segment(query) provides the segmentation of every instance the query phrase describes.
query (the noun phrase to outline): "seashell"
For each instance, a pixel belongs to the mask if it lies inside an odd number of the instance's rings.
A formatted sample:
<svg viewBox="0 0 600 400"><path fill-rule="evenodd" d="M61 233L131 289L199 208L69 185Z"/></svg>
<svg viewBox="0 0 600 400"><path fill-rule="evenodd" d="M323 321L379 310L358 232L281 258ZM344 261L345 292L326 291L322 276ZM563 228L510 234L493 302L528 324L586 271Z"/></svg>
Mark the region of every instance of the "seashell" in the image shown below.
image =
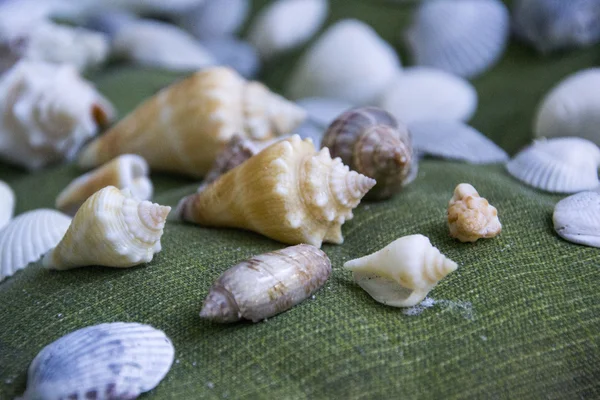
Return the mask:
<svg viewBox="0 0 600 400"><path fill-rule="evenodd" d="M43 348L30 365L28 372L27 389L23 396L23 400L92 399L136 399L139 394L154 389L170 370L174 357L174 346L165 333L150 326L138 323L115 322L85 327L60 338Z"/></svg>
<svg viewBox="0 0 600 400"><path fill-rule="evenodd" d="M59 242L67 230L71 221L71 218L57 211L48 209L38 209L19 215L0 231L0 281L11 276L17 271L25 268L28 264L36 261Z"/></svg>
<svg viewBox="0 0 600 400"><path fill-rule="evenodd" d="M149 178L149 169L147 164L142 157L135 155L127 154L116 158L106 164L75 179L59 194L56 200L56 208L70 215L74 215L81 205L92 195L101 189L107 186L115 186L120 189L129 189L133 197L140 200L147 200L152 197L153 187L151 180Z"/></svg>
<svg viewBox="0 0 600 400"><path fill-rule="evenodd" d="M201 177L210 169L218 153L236 133L252 139L267 140L290 132L304 120L305 112L294 104L271 92L259 82L247 81L229 68L219 67L204 70L166 88L144 102L108 132L85 148L79 158L80 165L86 167L96 166L107 161L120 154L131 153L142 155L152 169L189 174L194 177Z"/></svg>
<svg viewBox="0 0 600 400"><path fill-rule="evenodd" d="M376 181L351 170L339 158L331 159L327 147L317 153L310 140L301 140L297 134L275 143L222 176L201 192L184 198L179 204L177 213L183 220L213 227L232 227L250 230L287 244L305 243L320 247L323 241L338 244L343 242L341 227L345 221L353 218L352 209L358 205L362 197L375 185Z"/></svg>
<svg viewBox="0 0 600 400"><path fill-rule="evenodd" d="M300 106L307 112L308 119L316 125L326 128L339 116L346 111L355 107L355 105L344 101L328 98L307 98L296 101L296 103Z"/></svg>
<svg viewBox="0 0 600 400"><path fill-rule="evenodd" d="M328 0L276 0L260 10L249 30L248 39L257 49L261 56L266 59L271 59L278 54L301 46L313 37L322 26L328 14Z"/></svg>
<svg viewBox="0 0 600 400"><path fill-rule="evenodd" d="M100 126L106 125L113 117L114 110L111 104L95 90L91 84L80 77L74 68L66 65L60 66L45 63L21 61L0 77L0 154L1 160L33 170L39 169L49 164L73 158L83 143L96 134Z"/></svg>
<svg viewBox="0 0 600 400"><path fill-rule="evenodd" d="M592 192L581 192L570 196L558 202L555 207L553 217L554 228L559 235L566 240L575 243L593 247L600 247L600 193L596 191Z"/></svg>
<svg viewBox="0 0 600 400"><path fill-rule="evenodd" d="M280 250L255 256L232 267L223 273L212 286L202 308L200 317L222 323L235 322L245 318L257 322L288 310L308 298L325 284L332 271L331 262L324 252L311 245L301 244Z"/></svg>
<svg viewBox="0 0 600 400"><path fill-rule="evenodd" d="M13 191L10 186L3 181L0 180L0 230L7 225L12 218L14 213L15 203L15 195Z"/></svg>
<svg viewBox="0 0 600 400"><path fill-rule="evenodd" d="M190 32L196 37L203 40L211 38L231 36L235 34L241 27L245 21L251 9L249 0L205 0L199 5L188 10L180 16L181 18L180 23L183 28Z"/></svg>
<svg viewBox="0 0 600 400"><path fill-rule="evenodd" d="M416 65L431 66L464 77L473 77L481 74L498 62L507 46L510 30L510 18L508 9L501 0L429 0L421 3L417 9L411 26L406 33L406 39Z"/></svg>
<svg viewBox="0 0 600 400"><path fill-rule="evenodd" d="M590 68L576 73L569 76L554 87L543 99L538 109L534 124L535 135L539 137L551 137L574 136L582 137L600 145L600 98L600 68Z"/></svg>
<svg viewBox="0 0 600 400"><path fill-rule="evenodd" d="M372 199L386 199L399 192L406 183L412 166L413 153L410 134L407 128L386 111L375 107L363 107L349 110L337 118L331 125L326 132L322 142L322 147L328 147L333 157L338 157L353 170L375 179L378 183L369 192L365 198Z"/></svg>
<svg viewBox="0 0 600 400"><path fill-rule="evenodd" d="M500 234L502 227L497 215L497 211L495 207L491 206L487 200L481 197L473 186L465 183L461 183L455 188L453 197L450 200L447 214L448 224L451 236L463 242L474 242L481 238L492 238Z"/></svg>
<svg viewBox="0 0 600 400"><path fill-rule="evenodd" d="M597 171L600 164L600 149L590 141L574 137L570 137L536 141L530 146L518 153L506 166L509 173L517 179L535 188L554 193L574 193L594 189L600 185Z"/></svg>
<svg viewBox="0 0 600 400"><path fill-rule="evenodd" d="M462 122L449 120L432 119L430 120L420 120L410 123L408 127L412 135L412 140L415 151L426 155L445 159L462 161L473 164L485 164L504 163L510 159L507 153L484 135L472 127Z"/></svg>
<svg viewBox="0 0 600 400"><path fill-rule="evenodd" d="M359 105L373 103L387 87L397 74L401 66L397 54L391 46L377 35L371 27L360 21L351 19L340 21L328 28L326 32L310 47L297 64L288 82L287 91L288 96L294 99L309 97L324 97L340 99Z"/></svg>
<svg viewBox="0 0 600 400"><path fill-rule="evenodd" d="M133 198L128 190L121 191L114 186L107 186L88 198L76 213L68 230L57 246L44 256L43 264L46 268L62 270L91 265L97 265L124 268L150 262L154 254L161 251L160 241L167 216L172 208Z"/></svg>
<svg viewBox="0 0 600 400"><path fill-rule="evenodd" d="M458 268L457 264L440 253L438 249L431 245L430 240L425 236L418 234L399 238L375 253L345 263L343 267L352 271L354 280L378 302L395 307L411 307L421 302L440 280Z"/></svg>
<svg viewBox="0 0 600 400"><path fill-rule="evenodd" d="M111 40L115 37L116 33L129 24L135 23L138 19L135 15L127 11L120 9L122 10L105 10L99 13L95 13L89 16L83 23L86 28L106 34Z"/></svg>
<svg viewBox="0 0 600 400"><path fill-rule="evenodd" d="M261 67L261 63L256 49L246 42L230 37L222 37L203 40L201 43L217 61L219 65L227 66L236 70L241 75L246 78L251 78L257 75Z"/></svg>
<svg viewBox="0 0 600 400"><path fill-rule="evenodd" d="M388 85L379 102L379 106L390 112L399 120L407 124L420 120L433 119L468 121L473 115L477 108L478 98L476 90L468 81L440 70L427 67L412 67L400 72Z"/></svg>

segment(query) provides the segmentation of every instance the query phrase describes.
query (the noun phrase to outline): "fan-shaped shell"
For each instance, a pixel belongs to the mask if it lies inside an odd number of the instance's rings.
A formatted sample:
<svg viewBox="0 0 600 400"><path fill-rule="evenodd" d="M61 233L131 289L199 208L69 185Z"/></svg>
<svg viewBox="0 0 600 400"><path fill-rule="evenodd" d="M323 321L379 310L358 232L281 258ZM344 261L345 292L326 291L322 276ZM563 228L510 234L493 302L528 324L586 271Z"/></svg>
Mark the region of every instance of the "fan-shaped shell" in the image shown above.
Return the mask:
<svg viewBox="0 0 600 400"><path fill-rule="evenodd" d="M558 202L555 207L553 216L554 228L559 235L566 240L571 242L594 247L600 247L600 192L594 191L592 192L582 192L568 197Z"/></svg>
<svg viewBox="0 0 600 400"><path fill-rule="evenodd" d="M70 224L71 218L57 211L48 209L38 209L19 215L0 231L0 281L11 276L17 271L25 268L29 263L37 261L41 256L55 246L62 239Z"/></svg>
<svg viewBox="0 0 600 400"><path fill-rule="evenodd" d="M182 26L196 37L202 40L212 38L229 36L233 35L240 29L247 17L250 10L250 0L204 0L194 7L180 14L181 19L180 22Z"/></svg>
<svg viewBox="0 0 600 400"><path fill-rule="evenodd" d="M255 77L261 69L261 61L255 48L248 43L231 37L205 39L201 43L206 50L216 59L219 65L227 66L236 70L239 74L248 79Z"/></svg>
<svg viewBox="0 0 600 400"><path fill-rule="evenodd" d="M166 375L171 367L174 356L174 347L165 333L150 326L136 323L115 322L86 327L64 336L43 348L30 365L28 372L27 388L22 400L95 399L100 400L117 399L135 399L140 394L155 388Z"/></svg>
<svg viewBox="0 0 600 400"><path fill-rule="evenodd" d="M9 223L13 216L15 205L15 195L13 191L10 186L3 181L0 180L0 230Z"/></svg>
<svg viewBox="0 0 600 400"><path fill-rule="evenodd" d="M525 183L538 189L556 193L573 193L593 189L600 185L597 171L600 164L600 149L593 143L584 139L572 137L573 138L560 138L545 140L537 140L533 144L516 155L507 165L508 172L514 177Z"/></svg>

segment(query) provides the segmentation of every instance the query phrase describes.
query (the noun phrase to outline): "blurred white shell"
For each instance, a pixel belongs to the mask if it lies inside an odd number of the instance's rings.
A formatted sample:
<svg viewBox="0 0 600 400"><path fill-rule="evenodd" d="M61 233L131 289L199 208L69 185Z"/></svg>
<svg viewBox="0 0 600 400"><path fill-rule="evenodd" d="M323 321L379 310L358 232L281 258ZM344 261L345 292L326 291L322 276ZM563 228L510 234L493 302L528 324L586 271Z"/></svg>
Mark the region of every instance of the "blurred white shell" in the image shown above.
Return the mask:
<svg viewBox="0 0 600 400"><path fill-rule="evenodd" d="M450 236L456 238L462 242L474 242L481 238L492 238L500 234L502 227L497 214L497 209L491 205L486 199L481 197L477 191L472 185L465 183L461 183L455 188L453 196L449 202L447 214L447 219L450 232Z"/></svg>
<svg viewBox="0 0 600 400"><path fill-rule="evenodd" d="M566 198L558 202L555 207L553 216L554 228L560 237L571 242L594 247L600 247L600 193L596 191L592 192L581 192Z"/></svg>
<svg viewBox="0 0 600 400"><path fill-rule="evenodd" d="M171 369L175 351L172 343L165 333L150 326L136 323L115 322L86 327L62 337L43 348L30 365L28 372L27 387L22 400L53 399L96 399L100 400L117 399L135 399L140 394L155 388Z"/></svg>
<svg viewBox="0 0 600 400"><path fill-rule="evenodd" d="M381 98L379 105L391 113L402 122L409 124L419 120L436 119L467 121L471 118L477 109L478 97L475 88L467 81L459 77L437 69L426 67L413 67L397 73L394 79L386 86L386 90Z"/></svg>
<svg viewBox="0 0 600 400"><path fill-rule="evenodd" d="M306 98L298 100L296 103L307 112L308 118L312 122L322 127L326 128L337 118L346 111L356 106L351 103L337 99L312 97L314 98Z"/></svg>
<svg viewBox="0 0 600 400"><path fill-rule="evenodd" d="M246 42L230 37L221 37L203 40L201 43L208 52L215 58L219 65L229 66L237 71L241 75L248 79L255 77L258 73L261 67L261 62L256 49Z"/></svg>
<svg viewBox="0 0 600 400"><path fill-rule="evenodd" d="M19 215L0 231L0 281L11 276L17 271L23 269L30 263L36 261L59 242L69 227L71 218L57 211L48 209L38 209Z"/></svg>
<svg viewBox="0 0 600 400"><path fill-rule="evenodd" d="M418 234L403 237L394 241L382 249L370 255L346 262L343 267L349 269L353 272L354 280L378 302L395 307L411 307L421 302L440 280L457 269L457 264L440 253L438 249L431 245L430 240L425 236Z"/></svg>
<svg viewBox="0 0 600 400"><path fill-rule="evenodd" d="M584 139L572 137L568 138L558 138L546 140L538 140L517 154L506 166L509 173L514 177L535 188L555 193L574 193L594 189L600 185L597 171L600 164L600 149L593 143Z"/></svg>
<svg viewBox="0 0 600 400"><path fill-rule="evenodd" d="M592 141L600 146L600 68L590 68L573 74L569 76L555 86L545 97L539 106L534 125L534 133L539 137L579 136Z"/></svg>
<svg viewBox="0 0 600 400"><path fill-rule="evenodd" d="M297 47L307 42L321 27L325 21L328 11L328 0L276 0L261 10L253 22L249 30L248 39L257 49L263 58L268 59L278 54Z"/></svg>
<svg viewBox="0 0 600 400"><path fill-rule="evenodd" d="M7 162L34 170L59 161L72 159L81 146L98 132L100 126L107 124L114 117L114 110L111 104L88 82L81 78L73 67L65 65L61 66L38 62L21 61L0 77L0 154L0 158Z"/></svg>
<svg viewBox="0 0 600 400"><path fill-rule="evenodd" d="M310 139L313 143L316 148L321 148L321 142L323 138L327 128L320 125L316 124L310 120L307 120L294 130L294 133L299 135L303 139Z"/></svg>
<svg viewBox="0 0 600 400"><path fill-rule="evenodd" d="M250 10L250 4L249 0L206 0L197 6L182 13L180 23L183 28L190 32L196 37L200 39L204 39L229 36L235 34L239 30L246 19Z"/></svg>
<svg viewBox="0 0 600 400"><path fill-rule="evenodd" d="M421 3L417 10L413 23L407 32L406 36L415 64L435 67L463 77L471 77L481 74L499 60L506 47L508 40L510 28L509 11L501 0L430 0Z"/></svg>
<svg viewBox="0 0 600 400"><path fill-rule="evenodd" d="M507 153L484 135L472 127L462 122L448 120L432 119L416 121L409 125L409 129L412 134L413 146L417 152L430 156L453 160L458 160L473 164L482 164L505 163L509 158Z"/></svg>
<svg viewBox="0 0 600 400"><path fill-rule="evenodd" d="M13 191L10 186L3 181L0 180L0 230L5 226L6 226L13 216L15 205L15 195Z"/></svg>
<svg viewBox="0 0 600 400"><path fill-rule="evenodd" d="M295 99L307 97L327 97L341 99L358 105L371 104L377 99L390 83L401 67L399 59L395 51L389 44L379 37L371 27L357 20L342 20L327 29L319 39L309 48L299 61L290 77L287 87L288 96Z"/></svg>

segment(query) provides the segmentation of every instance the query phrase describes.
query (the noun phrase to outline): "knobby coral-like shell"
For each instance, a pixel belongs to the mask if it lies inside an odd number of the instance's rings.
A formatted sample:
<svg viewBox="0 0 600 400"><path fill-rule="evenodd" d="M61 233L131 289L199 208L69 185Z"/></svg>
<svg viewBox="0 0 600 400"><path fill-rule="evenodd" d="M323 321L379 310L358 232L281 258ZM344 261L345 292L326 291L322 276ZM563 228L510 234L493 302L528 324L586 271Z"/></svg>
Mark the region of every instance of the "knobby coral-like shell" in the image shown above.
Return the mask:
<svg viewBox="0 0 600 400"><path fill-rule="evenodd" d="M150 262L155 254L161 250L160 240L167 216L172 208L145 201L141 201L133 198L128 190L122 192L113 186L109 186L102 189L86 200L77 212L69 228L60 243L42 258L45 268L64 270L89 265L98 265L123 268Z"/></svg>
<svg viewBox="0 0 600 400"><path fill-rule="evenodd" d="M3 181L0 181L0 230L9 223L13 216L15 205L15 195L13 191L10 186Z"/></svg>
<svg viewBox="0 0 600 400"><path fill-rule="evenodd" d="M19 215L0 231L0 281L11 276L17 271L23 269L30 263L36 261L59 242L67 230L71 222L71 218L57 211L48 209L38 209Z"/></svg>
<svg viewBox="0 0 600 400"><path fill-rule="evenodd" d="M535 188L556 193L574 193L594 189L600 185L597 172L600 165L600 149L593 143L584 139L572 137L535 141L532 145L518 153L506 166L509 173L514 177Z"/></svg>
<svg viewBox="0 0 600 400"><path fill-rule="evenodd" d="M331 274L331 262L325 253L313 246L303 244L260 255L255 256L236 265L224 272L212 286L203 306L200 317L223 323L238 321L243 318L257 322L285 311L305 300L322 287Z"/></svg>
<svg viewBox="0 0 600 400"><path fill-rule="evenodd" d="M204 0L194 7L181 14L181 25L199 39L208 39L232 36L240 29L246 19L250 9L250 0Z"/></svg>
<svg viewBox="0 0 600 400"><path fill-rule="evenodd" d="M257 140L265 140L289 133L305 119L305 112L298 106L271 92L261 83L245 80L230 68L218 67L204 70L166 88L143 103L108 132L85 148L79 158L80 165L89 167L101 164L120 154L130 153L142 155L152 169L183 173L200 178L210 169L218 153L235 133Z"/></svg>
<svg viewBox="0 0 600 400"><path fill-rule="evenodd" d="M133 197L140 200L147 200L151 198L153 190L153 186L151 181L148 176L149 172L148 165L142 157L129 154L120 156L100 167L75 179L59 194L56 200L56 208L69 214L73 215L78 209L88 198L99 190L107 186L115 186L120 189L129 189Z"/></svg>
<svg viewBox="0 0 600 400"><path fill-rule="evenodd" d="M462 183L455 188L453 196L449 202L447 217L451 236L463 242L474 242L481 238L491 238L497 236L501 231L502 227L497 215L497 211L495 207L491 206L487 200L481 197L473 186L469 184Z"/></svg>
<svg viewBox="0 0 600 400"><path fill-rule="evenodd" d="M457 264L441 254L439 250L430 244L430 240L422 235L410 235L398 239L373 254L357 259L346 262L343 267L350 269L353 273L354 280L378 302L395 307L411 307L421 302L440 280L457 269Z"/></svg>
<svg viewBox="0 0 600 400"><path fill-rule="evenodd" d="M302 141L296 134L289 138L272 145L219 178L201 192L184 198L178 206L177 214L185 220L207 226L240 228L254 231L281 242L291 244L305 243L320 247L323 241L339 244L343 242L341 227L344 222L353 217L352 211L376 181L351 170L338 158L332 159L326 147L317 153L310 140Z"/></svg>
<svg viewBox="0 0 600 400"><path fill-rule="evenodd" d="M588 246L600 248L600 192L594 191L592 192L582 192L568 197L558 202L555 207L553 217L554 228L558 235L566 240L571 242Z"/></svg>
<svg viewBox="0 0 600 400"><path fill-rule="evenodd" d="M340 157L342 161L352 169L362 174L375 179L378 183L367 193L367 198L374 199L385 199L400 191L411 175L411 169L413 161L413 153L410 134L407 128L386 111L375 107L364 107L350 110L344 113L333 122L326 132L322 142L322 147L328 147L333 157Z"/></svg>
<svg viewBox="0 0 600 400"><path fill-rule="evenodd" d="M96 134L100 126L107 124L112 118L114 111L110 103L95 90L93 86L79 76L75 69L66 65L60 66L50 64L21 61L0 78L0 155L0 159L32 170L41 168L55 162L72 159L83 143Z"/></svg>
<svg viewBox="0 0 600 400"><path fill-rule="evenodd" d="M155 388L166 375L171 367L174 356L174 347L165 333L150 326L136 323L115 322L86 327L62 337L43 348L33 361L28 370L27 388L23 400L94 399L104 400L113 399L135 399L140 394Z"/></svg>

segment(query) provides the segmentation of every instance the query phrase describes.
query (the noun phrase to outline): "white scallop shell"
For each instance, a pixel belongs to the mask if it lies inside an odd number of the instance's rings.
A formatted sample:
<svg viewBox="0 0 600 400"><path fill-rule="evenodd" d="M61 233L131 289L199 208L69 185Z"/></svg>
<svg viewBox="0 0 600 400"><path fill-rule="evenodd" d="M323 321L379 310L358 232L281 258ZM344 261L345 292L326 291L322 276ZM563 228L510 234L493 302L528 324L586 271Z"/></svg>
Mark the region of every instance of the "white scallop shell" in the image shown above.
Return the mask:
<svg viewBox="0 0 600 400"><path fill-rule="evenodd" d="M509 173L514 177L535 188L555 193L574 193L594 189L600 185L597 171L600 164L600 149L593 143L584 139L573 137L544 140L537 140L530 146L518 153L506 166Z"/></svg>
<svg viewBox="0 0 600 400"><path fill-rule="evenodd" d="M579 136L591 140L600 146L600 68L590 68L570 75L558 84L545 96L538 109L534 124L534 133L539 137Z"/></svg>
<svg viewBox="0 0 600 400"><path fill-rule="evenodd" d="M558 202L555 207L553 216L554 228L559 235L566 240L571 242L594 247L600 247L600 193L596 191L591 192L582 192L568 197Z"/></svg>
<svg viewBox="0 0 600 400"><path fill-rule="evenodd" d="M23 269L30 263L38 260L41 256L59 243L70 225L71 218L57 211L48 209L38 209L19 215L0 231L0 281L11 276L17 271Z"/></svg>
<svg viewBox="0 0 600 400"><path fill-rule="evenodd" d="M381 94L393 79L401 67L399 59L394 49L382 39L377 34L371 27L357 20L347 19L338 22L329 28L307 51L299 61L290 77L287 88L288 97L295 99L307 97L327 97L340 99L359 105L373 103Z"/></svg>
<svg viewBox="0 0 600 400"><path fill-rule="evenodd" d="M326 128L338 117L343 113L356 106L354 104L340 100L328 98L318 98L314 97L312 98L306 98L298 100L296 103L306 111L311 122L322 127Z"/></svg>
<svg viewBox="0 0 600 400"><path fill-rule="evenodd" d="M261 62L256 49L246 42L230 37L221 37L203 40L201 43L208 52L217 60L218 64L228 66L234 69L241 75L249 79L255 77L258 73L261 67Z"/></svg>
<svg viewBox="0 0 600 400"><path fill-rule="evenodd" d="M416 64L435 67L465 77L472 77L482 73L496 63L500 58L506 47L508 40L510 28L509 13L507 8L501 0L430 0L421 3L416 13L413 23L406 36Z"/></svg>
<svg viewBox="0 0 600 400"><path fill-rule="evenodd" d="M387 89L381 98L379 106L387 110L402 122L409 124L419 120L436 119L467 121L472 117L477 108L478 98L476 90L468 81L444 71L427 67L412 67L397 74L394 80L387 85Z"/></svg>
<svg viewBox="0 0 600 400"><path fill-rule="evenodd" d="M413 146L416 151L430 156L453 160L458 160L473 164L484 164L503 163L509 160L508 154L487 137L472 127L459 121L433 119L413 122L409 125L409 129L412 134L412 140Z"/></svg>
<svg viewBox="0 0 600 400"><path fill-rule="evenodd" d="M205 0L200 4L182 14L180 22L183 28L189 31L196 37L200 39L204 39L229 36L235 34L239 30L249 14L250 8L250 4L249 0Z"/></svg>
<svg viewBox="0 0 600 400"><path fill-rule="evenodd" d="M15 195L13 191L10 186L3 181L0 181L0 230L7 225L13 216L15 205Z"/></svg>
<svg viewBox="0 0 600 400"><path fill-rule="evenodd" d="M118 399L135 399L139 394L154 389L170 370L174 356L174 346L165 333L150 326L136 323L115 322L86 327L62 337L43 348L30 365L28 372L27 389L23 396L23 400L95 399L99 400Z"/></svg>

